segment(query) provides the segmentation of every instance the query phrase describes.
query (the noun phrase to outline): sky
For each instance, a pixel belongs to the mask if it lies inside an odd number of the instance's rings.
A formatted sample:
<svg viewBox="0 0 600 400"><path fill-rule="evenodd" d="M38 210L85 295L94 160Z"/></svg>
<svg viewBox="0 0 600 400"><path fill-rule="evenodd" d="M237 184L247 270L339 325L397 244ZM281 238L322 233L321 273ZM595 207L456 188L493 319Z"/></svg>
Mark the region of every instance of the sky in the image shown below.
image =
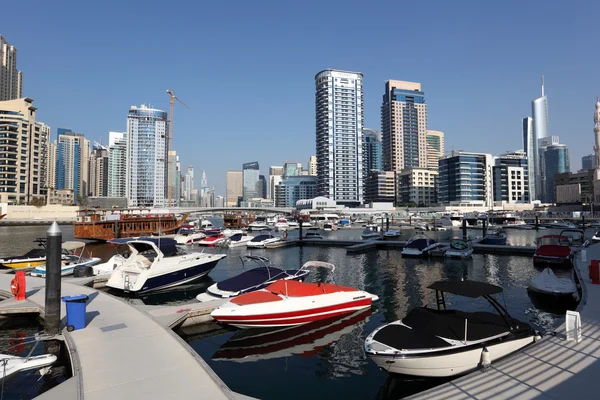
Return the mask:
<svg viewBox="0 0 600 400"><path fill-rule="evenodd" d="M428 105L428 128L445 132L446 149L498 154L522 148L521 118L531 115L531 101L540 95L541 75L545 75L545 92L548 97L550 133L569 146L573 173L581 167L581 157L594 152L593 117L596 96L600 94L598 75L599 58L597 28L600 3L591 1L552 2L544 1L426 1L412 2L316 1L288 2L264 0L215 2L201 1L33 1L2 4L3 17L0 32L18 51L18 68L24 72L24 96L34 98L39 120L51 125L54 140L58 126L85 134L89 140L108 143L108 131L126 131L127 110L133 105L143 104L169 111L169 88L191 108L175 104L173 149L178 152L184 174L190 164L195 168L196 187L205 169L209 186L214 186L217 195L225 195L225 170L240 170L243 162L259 161L261 173L268 176L268 166L300 161L305 167L315 151L314 75L323 69L331 68L364 73L364 126L380 130L380 108L386 79L420 82Z"/></svg>

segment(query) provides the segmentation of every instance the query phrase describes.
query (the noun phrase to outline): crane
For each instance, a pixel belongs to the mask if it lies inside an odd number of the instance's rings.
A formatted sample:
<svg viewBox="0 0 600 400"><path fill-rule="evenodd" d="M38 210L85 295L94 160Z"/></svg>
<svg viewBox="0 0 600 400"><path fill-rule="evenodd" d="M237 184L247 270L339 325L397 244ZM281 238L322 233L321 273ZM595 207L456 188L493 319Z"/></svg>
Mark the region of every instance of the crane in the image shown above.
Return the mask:
<svg viewBox="0 0 600 400"><path fill-rule="evenodd" d="M172 193L172 169L168 162L168 158L170 155L172 143L173 135L173 120L175 100L176 100L189 109L190 107L188 106L181 100L176 96L173 90L166 89L166 91L170 96L170 110L169 129L168 144L167 163L168 167L167 171L168 183L168 200L167 207L171 207Z"/></svg>

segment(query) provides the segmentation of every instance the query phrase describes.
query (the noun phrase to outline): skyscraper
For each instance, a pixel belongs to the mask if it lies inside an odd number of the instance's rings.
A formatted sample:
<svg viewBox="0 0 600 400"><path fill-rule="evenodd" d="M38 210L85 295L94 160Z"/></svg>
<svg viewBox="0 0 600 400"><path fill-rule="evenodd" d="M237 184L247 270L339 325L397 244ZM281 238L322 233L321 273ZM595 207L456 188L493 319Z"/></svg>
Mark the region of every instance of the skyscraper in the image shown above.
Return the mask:
<svg viewBox="0 0 600 400"><path fill-rule="evenodd" d="M195 188L194 179L194 169L192 165L191 164L188 168L187 172L184 179L184 196L186 200L193 200L192 197L192 192Z"/></svg>
<svg viewBox="0 0 600 400"><path fill-rule="evenodd" d="M474 153L459 151L453 151L452 154L444 158L439 161L439 181L438 198L441 203L454 205L465 204L477 205L489 207L492 205L493 197L492 186L493 188L492 175L493 158L491 154L479 153Z"/></svg>
<svg viewBox="0 0 600 400"><path fill-rule="evenodd" d="M548 100L544 90L544 78L542 75L541 88L541 97L538 98L532 101L532 125L533 139L539 144L540 140L549 136L548 102ZM530 197L533 199L541 199L545 194L545 189L543 170L544 167L539 156L540 151L538 147L538 159L535 168L535 193L536 197Z"/></svg>
<svg viewBox="0 0 600 400"><path fill-rule="evenodd" d="M275 200L275 187L281 182L283 175L283 167L279 166L271 166L269 169L269 197L271 200ZM314 157L315 159L315 171L316 169L316 157L312 156L311 155L311 159Z"/></svg>
<svg viewBox="0 0 600 400"><path fill-rule="evenodd" d="M298 176L302 175L302 165L303 164L294 162L294 163L290 162L286 162L285 164L284 162L283 172L283 176L285 177Z"/></svg>
<svg viewBox="0 0 600 400"><path fill-rule="evenodd" d="M171 202L170 206L176 207L180 205L181 195L181 166L179 161L179 157L176 151L169 151L169 156L168 158L170 174L170 182L169 182L171 193Z"/></svg>
<svg viewBox="0 0 600 400"><path fill-rule="evenodd" d="M556 175L568 172L570 172L570 162L568 149L566 145L560 144L553 144L546 147L544 154L544 171L546 178L545 183L546 189L544 202L549 203L555 203L555 187L554 183Z"/></svg>
<svg viewBox="0 0 600 400"><path fill-rule="evenodd" d="M78 203L89 195L89 168L90 142L86 139L82 133L66 132L58 135L57 143L57 175L56 190L68 189L73 191L73 200Z"/></svg>
<svg viewBox="0 0 600 400"><path fill-rule="evenodd" d="M427 107L420 83L390 80L386 82L381 111L382 137L383 169L387 171L400 171L405 168L427 168L426 138L427 132Z"/></svg>
<svg viewBox="0 0 600 400"><path fill-rule="evenodd" d="M6 41L4 37L0 35L0 101L12 100L22 98L22 90L23 76L22 72L17 70L17 49Z"/></svg>
<svg viewBox="0 0 600 400"><path fill-rule="evenodd" d="M267 183L266 179L264 175L259 175L259 193L261 198L266 199L267 199Z"/></svg>
<svg viewBox="0 0 600 400"><path fill-rule="evenodd" d="M582 167L582 171L583 170L595 169L596 165L596 161L595 156L594 154L588 154L590 155L583 156L581 160Z"/></svg>
<svg viewBox="0 0 600 400"><path fill-rule="evenodd" d="M514 152L509 152L500 156L496 157L493 169L493 179L494 201L499 201L507 203L529 203L529 178L527 165L528 159L524 151L516 151Z"/></svg>
<svg viewBox="0 0 600 400"><path fill-rule="evenodd" d="M252 199L261 197L261 194L259 192L259 162L251 162L249 163L245 163L242 165L243 179L243 200L247 201Z"/></svg>
<svg viewBox="0 0 600 400"><path fill-rule="evenodd" d="M57 146L56 142L53 143L49 143L48 150L47 164L46 175L46 184L49 189L56 189L56 176L57 150Z"/></svg>
<svg viewBox="0 0 600 400"><path fill-rule="evenodd" d="M363 176L365 180L371 170L382 170L382 147L381 134L376 130L368 128L363 128Z"/></svg>
<svg viewBox="0 0 600 400"><path fill-rule="evenodd" d="M89 158L89 176L88 183L89 181L88 196L108 197L109 161L109 150L107 147L95 142Z"/></svg>
<svg viewBox="0 0 600 400"><path fill-rule="evenodd" d="M316 156L310 156L309 158L308 167L309 175L312 176L316 176L317 174L317 163Z"/></svg>
<svg viewBox="0 0 600 400"><path fill-rule="evenodd" d="M357 206L363 203L363 160L362 149L363 141L362 136L363 132L363 75L359 73L327 69L320 72L315 76L316 124L317 190L318 196L324 196L336 201L339 205Z"/></svg>
<svg viewBox="0 0 600 400"><path fill-rule="evenodd" d="M523 149L527 158L528 190L528 197L530 201L536 200L540 200L538 192L538 180L540 179L538 175L539 161L539 155L537 146L538 142L533 129L533 119L530 117L525 117L522 121Z"/></svg>
<svg viewBox="0 0 600 400"><path fill-rule="evenodd" d="M108 197L126 197L127 187L125 177L127 173L127 136L126 132L109 132L109 155L108 178Z"/></svg>
<svg viewBox="0 0 600 400"><path fill-rule="evenodd" d="M233 207L237 206L239 197L243 197L243 175L242 171L236 171L228 170L226 173L226 207Z"/></svg>
<svg viewBox="0 0 600 400"><path fill-rule="evenodd" d="M162 110L149 108L144 105L139 107L133 106L129 110L127 122L128 127L127 134L127 198L131 207L165 207L167 202L167 172L168 166L167 159L168 155L167 142L167 113Z"/></svg>
<svg viewBox="0 0 600 400"><path fill-rule="evenodd" d="M445 150L444 145L444 133L440 131L427 130L426 141L427 166L427 170L428 169L437 171L439 166L439 161L444 155Z"/></svg>

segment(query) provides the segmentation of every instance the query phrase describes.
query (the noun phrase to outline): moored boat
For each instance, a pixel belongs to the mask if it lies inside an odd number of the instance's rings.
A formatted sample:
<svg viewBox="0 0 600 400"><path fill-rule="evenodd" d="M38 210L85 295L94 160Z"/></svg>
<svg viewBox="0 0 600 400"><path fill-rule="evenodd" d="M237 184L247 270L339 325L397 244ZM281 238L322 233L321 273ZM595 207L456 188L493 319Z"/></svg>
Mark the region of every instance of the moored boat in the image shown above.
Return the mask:
<svg viewBox="0 0 600 400"><path fill-rule="evenodd" d="M383 239L386 240L399 240L402 235L402 232L398 230L391 230L391 229L383 233Z"/></svg>
<svg viewBox="0 0 600 400"><path fill-rule="evenodd" d="M61 276L72 275L75 268L82 267L91 267L97 264L102 260L98 257L84 257L85 242L69 241L62 243L62 247L63 255L61 259ZM33 276L46 277L46 264L35 266L35 268L29 273ZM77 254L77 250L79 250L79 254Z"/></svg>
<svg viewBox="0 0 600 400"><path fill-rule="evenodd" d="M0 354L0 380L6 379L22 371L35 370L39 370L41 375L43 375L49 371L49 367L57 361L56 355L48 354L36 355L24 357L6 354Z"/></svg>
<svg viewBox="0 0 600 400"><path fill-rule="evenodd" d="M506 245L507 237L505 233L501 230L496 230L484 236L480 243L482 244L495 245Z"/></svg>
<svg viewBox="0 0 600 400"><path fill-rule="evenodd" d="M267 244L278 242L282 240L282 238L273 236L271 233L267 233L269 234L262 234L257 236L246 242L247 249L248 248L265 248Z"/></svg>
<svg viewBox="0 0 600 400"><path fill-rule="evenodd" d="M188 245L193 244L200 241L206 237L205 233L201 231L195 230L193 225L183 225L180 229L176 235L172 238L179 244Z"/></svg>
<svg viewBox="0 0 600 400"><path fill-rule="evenodd" d="M534 265L544 267L560 267L569 268L573 266L572 261L574 254L568 237L560 235L544 235L538 239L537 243L538 245L533 258Z"/></svg>
<svg viewBox="0 0 600 400"><path fill-rule="evenodd" d="M46 238L38 238L33 241L38 244L38 248L33 249L22 255L16 256L8 256L0 260L0 264L4 267L9 268L18 269L35 267L46 263ZM69 254L63 251L63 252L63 258Z"/></svg>
<svg viewBox="0 0 600 400"><path fill-rule="evenodd" d="M382 237L382 233L381 233L378 225L373 224L369 224L365 226L365 228L361 234L361 238L364 239L381 239Z"/></svg>
<svg viewBox="0 0 600 400"><path fill-rule="evenodd" d="M454 239L450 241L449 248L445 251L444 256L448 258L467 258L471 257L473 252L473 248L470 241L461 239Z"/></svg>
<svg viewBox="0 0 600 400"><path fill-rule="evenodd" d="M431 251L443 246L443 245L430 238L423 232L417 232L411 236L405 245L401 252L402 256L414 257L418 257L429 256Z"/></svg>
<svg viewBox="0 0 600 400"><path fill-rule="evenodd" d="M530 278L528 283L527 290L535 305L540 308L548 308L553 310L558 309L574 309L578 299L578 293L576 285L572 279L564 277L557 277L550 268L546 268L538 275Z"/></svg>
<svg viewBox="0 0 600 400"><path fill-rule="evenodd" d="M323 239L323 237L320 232L320 229L317 227L311 227L307 229L304 235L304 238L307 239Z"/></svg>

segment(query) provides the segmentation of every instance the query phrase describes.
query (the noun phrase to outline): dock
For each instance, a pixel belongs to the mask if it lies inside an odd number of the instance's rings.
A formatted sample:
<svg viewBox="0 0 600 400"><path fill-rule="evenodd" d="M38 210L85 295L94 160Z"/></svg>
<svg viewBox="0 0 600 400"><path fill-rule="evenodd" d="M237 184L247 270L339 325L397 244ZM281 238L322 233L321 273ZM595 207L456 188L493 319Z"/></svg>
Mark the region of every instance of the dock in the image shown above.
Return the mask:
<svg viewBox="0 0 600 400"><path fill-rule="evenodd" d="M135 306L121 299L85 286L76 285L62 280L61 296L84 294L89 296L86 312L86 329L68 332L63 328L61 337L70 354L73 376L54 388L37 397L42 400L67 399L130 399L134 398L157 399L182 398L242 399L247 397L231 391L205 362L182 338L175 334L171 328L184 325L191 318L209 319L209 312L217 306L215 302L178 306ZM0 302L0 315L31 313L44 317L45 290L45 279L27 276L26 280L27 288L27 300L17 301L12 298ZM1 294L8 297L10 282L14 275L2 273L0 277ZM61 306L61 326L66 325L66 310L63 302Z"/></svg>
<svg viewBox="0 0 600 400"><path fill-rule="evenodd" d="M588 275L588 265L591 259L600 259L600 244L595 244L579 252L575 260L575 272L582 286L582 299L578 307L582 323L582 338L580 342L566 340L565 324L535 344L518 353L488 367L411 397L411 399L442 399L447 400L470 399L549 399L596 398L600 392L600 301L600 285L593 285Z"/></svg>

